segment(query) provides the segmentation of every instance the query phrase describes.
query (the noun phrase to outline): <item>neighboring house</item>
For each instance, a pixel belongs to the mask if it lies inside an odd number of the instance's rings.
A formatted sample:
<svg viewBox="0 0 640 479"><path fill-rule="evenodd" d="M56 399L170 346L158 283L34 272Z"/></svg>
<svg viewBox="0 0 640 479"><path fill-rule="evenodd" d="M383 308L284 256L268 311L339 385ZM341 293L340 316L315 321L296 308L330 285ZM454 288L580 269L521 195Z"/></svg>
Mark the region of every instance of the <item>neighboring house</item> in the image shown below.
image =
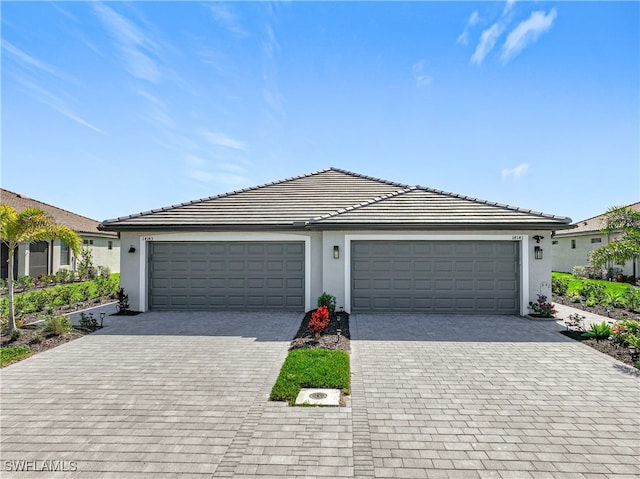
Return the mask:
<svg viewBox="0 0 640 479"><path fill-rule="evenodd" d="M92 249L94 266L108 266L112 272L119 272L120 242L117 233L102 231L98 230L99 222L85 217L4 189L0 189L0 204L11 206L20 212L28 208L36 208L42 210L58 224L65 225L77 232L83 241L83 247ZM19 244L15 257L14 266L14 277L26 275L36 278L40 275L53 274L61 269L76 270L77 260L67 244L59 240ZM8 278L8 247L2 243L1 258L1 278Z"/></svg>
<svg viewBox="0 0 640 479"><path fill-rule="evenodd" d="M604 226L604 220L606 213L602 214L582 221L574 222L575 228L570 230L556 232L552 239L552 267L553 271L572 273L574 266L589 265L589 254L597 248L617 239L621 235L620 230L608 234L601 231ZM607 265L613 267L620 268L625 276L636 276L640 266L640 260L626 262L624 265L613 264ZM626 206L640 212L640 201Z"/></svg>
<svg viewBox="0 0 640 479"><path fill-rule="evenodd" d="M527 314L528 304L538 293L550 295L551 258L550 251L551 231L570 227L570 219L507 206L418 186L409 186L332 168L322 171L251 188L106 221L100 228L121 233L121 284L129 296L131 308L141 310L206 309L234 309L309 310L323 291L337 296L337 306L349 311L408 311L452 313Z"/></svg>

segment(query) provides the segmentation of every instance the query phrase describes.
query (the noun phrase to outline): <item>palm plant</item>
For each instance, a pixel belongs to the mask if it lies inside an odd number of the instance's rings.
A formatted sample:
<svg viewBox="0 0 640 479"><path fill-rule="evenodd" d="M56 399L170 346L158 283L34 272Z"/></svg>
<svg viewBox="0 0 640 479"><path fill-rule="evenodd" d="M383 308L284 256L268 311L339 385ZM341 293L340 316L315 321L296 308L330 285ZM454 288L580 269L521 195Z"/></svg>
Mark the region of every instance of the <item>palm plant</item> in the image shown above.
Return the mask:
<svg viewBox="0 0 640 479"><path fill-rule="evenodd" d="M79 254L82 242L77 233L67 226L56 224L53 219L44 212L36 208L28 208L18 213L13 207L6 205L0 205L0 239L8 248L8 268L9 316L8 321L9 331L16 330L14 303L14 285L13 270L15 251L19 243L31 243L48 240L59 239L67 243L75 255Z"/></svg>
<svg viewBox="0 0 640 479"><path fill-rule="evenodd" d="M627 207L614 207L607 212L604 219L604 227L600 230L605 233L610 233L614 231L621 231L622 233L618 239L600 247L591 252L589 259L590 264L594 267L600 267L609 262L614 262L618 264L623 264L627 261L640 258L640 212ZM636 276L635 265L634 261L634 270L633 275Z"/></svg>

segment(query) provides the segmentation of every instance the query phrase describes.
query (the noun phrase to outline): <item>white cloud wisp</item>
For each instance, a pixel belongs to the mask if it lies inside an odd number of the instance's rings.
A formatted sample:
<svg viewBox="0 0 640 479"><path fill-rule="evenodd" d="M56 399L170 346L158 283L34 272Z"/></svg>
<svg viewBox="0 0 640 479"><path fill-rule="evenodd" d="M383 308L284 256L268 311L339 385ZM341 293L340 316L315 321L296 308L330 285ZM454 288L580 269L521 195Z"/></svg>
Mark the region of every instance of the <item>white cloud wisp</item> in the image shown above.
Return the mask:
<svg viewBox="0 0 640 479"><path fill-rule="evenodd" d="M529 168L529 164L525 163L518 165L511 169L503 169L501 173L501 178L503 182L509 179L517 180L526 175Z"/></svg>
<svg viewBox="0 0 640 479"><path fill-rule="evenodd" d="M501 58L503 62L507 62L529 45L537 41L540 36L551 28L557 16L557 12L555 8L550 10L547 15L542 11L538 11L532 12L531 16L516 26L509 34L502 48Z"/></svg>

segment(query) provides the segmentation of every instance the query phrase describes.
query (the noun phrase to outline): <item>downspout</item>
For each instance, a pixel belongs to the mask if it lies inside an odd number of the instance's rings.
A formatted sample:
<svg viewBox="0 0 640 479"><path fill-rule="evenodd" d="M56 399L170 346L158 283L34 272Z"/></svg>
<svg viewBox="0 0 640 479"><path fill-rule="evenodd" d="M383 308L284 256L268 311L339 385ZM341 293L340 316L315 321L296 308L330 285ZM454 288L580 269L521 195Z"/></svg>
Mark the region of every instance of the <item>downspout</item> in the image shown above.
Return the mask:
<svg viewBox="0 0 640 479"><path fill-rule="evenodd" d="M50 240L51 246L49 253L49 267L47 272L47 276L53 274L53 270L54 250L54 240Z"/></svg>

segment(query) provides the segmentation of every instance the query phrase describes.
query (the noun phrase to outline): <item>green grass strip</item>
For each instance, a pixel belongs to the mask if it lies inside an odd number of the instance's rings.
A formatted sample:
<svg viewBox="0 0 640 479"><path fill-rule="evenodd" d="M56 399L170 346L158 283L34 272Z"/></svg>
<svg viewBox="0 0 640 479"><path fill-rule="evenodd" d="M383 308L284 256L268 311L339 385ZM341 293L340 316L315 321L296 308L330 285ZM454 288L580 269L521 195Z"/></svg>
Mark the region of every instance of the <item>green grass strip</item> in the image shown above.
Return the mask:
<svg viewBox="0 0 640 479"><path fill-rule="evenodd" d="M346 352L338 350L316 349L297 349L290 351L282 367L278 378L271 392L270 399L276 401L288 401L292 403L298 395L301 388L320 388L341 389L346 394L350 394L350 367L349 356Z"/></svg>
<svg viewBox="0 0 640 479"><path fill-rule="evenodd" d="M7 347L0 348L0 367L3 367L12 363L13 362L20 360L32 354L31 350L25 347L21 346L13 346Z"/></svg>
<svg viewBox="0 0 640 479"><path fill-rule="evenodd" d="M575 279L572 274L566 273L552 272L552 278L568 280L568 296L578 295L577 291L583 283L590 283L605 284L605 292L609 294L623 294L633 287L628 283L604 280L586 279Z"/></svg>

